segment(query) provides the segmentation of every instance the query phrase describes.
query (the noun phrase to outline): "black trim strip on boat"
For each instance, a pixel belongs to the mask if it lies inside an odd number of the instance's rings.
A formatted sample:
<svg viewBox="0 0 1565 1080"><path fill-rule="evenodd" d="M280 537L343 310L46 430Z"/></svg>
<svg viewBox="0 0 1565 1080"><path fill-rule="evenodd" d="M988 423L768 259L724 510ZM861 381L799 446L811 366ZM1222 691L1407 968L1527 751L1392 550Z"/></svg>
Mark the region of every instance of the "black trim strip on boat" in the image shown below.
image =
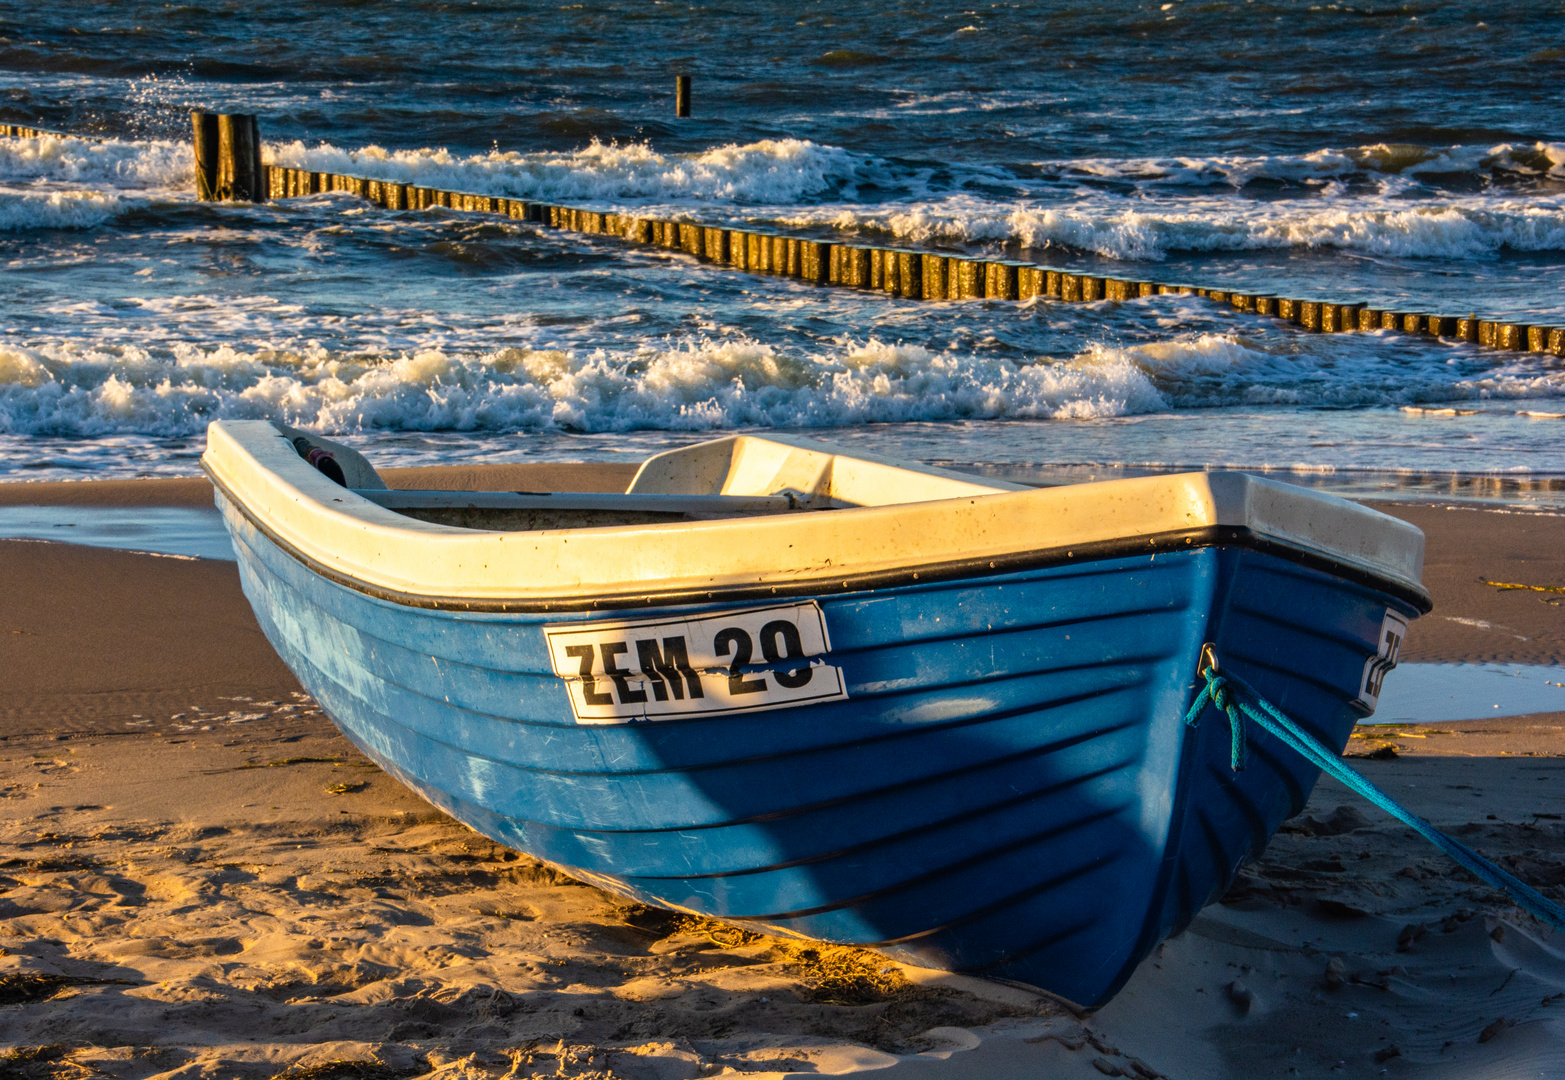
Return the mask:
<svg viewBox="0 0 1565 1080"><path fill-rule="evenodd" d="M1434 607L1427 590L1375 573L1359 565L1240 526L1220 525L1034 550L989 558L967 559L839 576L765 584L730 585L705 588L681 588L550 598L519 599L447 597L409 593L372 584L334 570L296 548L260 520L203 464L214 487L268 540L316 574L354 591L404 607L495 614L609 611L703 603L744 602L795 596L810 596L939 583L1137 555L1152 555L1204 547L1240 547L1269 554L1389 595L1425 615Z"/></svg>

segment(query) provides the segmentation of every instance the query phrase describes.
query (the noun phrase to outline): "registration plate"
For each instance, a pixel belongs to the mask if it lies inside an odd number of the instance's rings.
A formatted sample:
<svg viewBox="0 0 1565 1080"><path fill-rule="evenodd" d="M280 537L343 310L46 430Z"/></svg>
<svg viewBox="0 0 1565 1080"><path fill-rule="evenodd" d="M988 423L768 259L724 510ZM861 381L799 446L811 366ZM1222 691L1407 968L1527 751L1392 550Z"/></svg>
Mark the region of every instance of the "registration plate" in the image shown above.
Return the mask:
<svg viewBox="0 0 1565 1080"><path fill-rule="evenodd" d="M605 724L771 709L847 698L841 670L828 662L830 644L823 615L816 601L795 603L685 618L591 622L544 627L554 672L566 683L576 721L583 724Z"/></svg>

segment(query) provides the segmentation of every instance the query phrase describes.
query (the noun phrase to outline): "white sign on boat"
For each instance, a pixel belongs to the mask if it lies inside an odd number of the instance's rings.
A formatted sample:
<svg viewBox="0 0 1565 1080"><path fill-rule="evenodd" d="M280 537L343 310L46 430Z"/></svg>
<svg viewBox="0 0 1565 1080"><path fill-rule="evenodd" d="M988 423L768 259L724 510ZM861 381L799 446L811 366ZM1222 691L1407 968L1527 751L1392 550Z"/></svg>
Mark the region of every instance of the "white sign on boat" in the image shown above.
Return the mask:
<svg viewBox="0 0 1565 1080"><path fill-rule="evenodd" d="M821 660L831 649L821 608L813 600L676 620L662 619L565 624L545 628L554 671L567 685L575 718L583 725L766 709L847 698L841 670Z"/></svg>

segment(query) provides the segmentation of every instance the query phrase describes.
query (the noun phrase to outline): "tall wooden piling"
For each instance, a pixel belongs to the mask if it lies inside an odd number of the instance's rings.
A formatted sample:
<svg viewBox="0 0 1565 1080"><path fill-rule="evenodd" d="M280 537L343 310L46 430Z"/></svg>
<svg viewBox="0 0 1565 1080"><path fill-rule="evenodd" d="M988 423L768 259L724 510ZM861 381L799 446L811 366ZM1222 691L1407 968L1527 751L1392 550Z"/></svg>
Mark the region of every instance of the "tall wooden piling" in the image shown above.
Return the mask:
<svg viewBox="0 0 1565 1080"><path fill-rule="evenodd" d="M228 200L254 202L266 201L268 192L260 152L258 126L254 115L238 114L211 114L192 112L198 198L207 201Z"/></svg>
<svg viewBox="0 0 1565 1080"><path fill-rule="evenodd" d="M193 143L197 196L200 201L217 201L219 141L218 132L218 115L199 111L192 111L191 116L193 128Z"/></svg>
<svg viewBox="0 0 1565 1080"><path fill-rule="evenodd" d="M677 118L689 118L691 114L691 76L687 74L676 75L676 95L675 110Z"/></svg>

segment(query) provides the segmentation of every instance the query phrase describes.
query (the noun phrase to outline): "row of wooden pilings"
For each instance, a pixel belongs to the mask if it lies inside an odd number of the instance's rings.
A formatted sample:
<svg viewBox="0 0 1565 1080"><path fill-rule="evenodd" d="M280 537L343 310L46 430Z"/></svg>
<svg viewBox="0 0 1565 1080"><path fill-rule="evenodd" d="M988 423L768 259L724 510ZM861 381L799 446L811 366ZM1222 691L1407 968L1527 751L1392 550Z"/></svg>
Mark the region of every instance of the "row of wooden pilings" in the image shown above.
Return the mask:
<svg viewBox="0 0 1565 1080"><path fill-rule="evenodd" d="M193 112L198 198L212 200L261 201L335 191L349 192L389 210L419 210L437 208L501 215L561 229L603 235L684 252L712 263L752 272L778 274L815 284L860 288L918 300L1024 300L1036 297L1066 302L1121 301L1162 294L1195 295L1244 312L1277 318L1310 331L1323 333L1389 331L1467 341L1484 347L1565 355L1565 328L1324 301L1082 273L1017 261L983 259L799 237L765 230L730 228L609 213L501 197L463 193L352 176L263 165L255 116ZM0 136L32 138L65 134L14 125L0 125Z"/></svg>
<svg viewBox="0 0 1565 1080"><path fill-rule="evenodd" d="M1065 302L1122 301L1163 294L1195 295L1226 305L1237 311L1272 317L1321 333L1390 331L1473 342L1484 347L1565 355L1565 328L1383 308L1362 304L1299 299L1259 293L1082 273L1018 261L985 259L850 244L753 229L740 229L595 211L509 198L463 193L344 175L272 166L266 168L269 196L283 198L335 191L351 193L390 210L417 210L437 208L499 215L566 230L603 235L684 252L712 263L746 271L778 274L811 283L881 291L894 296L925 300L993 299L1018 301L1037 297Z"/></svg>
<svg viewBox="0 0 1565 1080"><path fill-rule="evenodd" d="M28 127L18 125L0 124L0 137L29 138L38 138L51 136L60 137L73 137L52 130Z"/></svg>

